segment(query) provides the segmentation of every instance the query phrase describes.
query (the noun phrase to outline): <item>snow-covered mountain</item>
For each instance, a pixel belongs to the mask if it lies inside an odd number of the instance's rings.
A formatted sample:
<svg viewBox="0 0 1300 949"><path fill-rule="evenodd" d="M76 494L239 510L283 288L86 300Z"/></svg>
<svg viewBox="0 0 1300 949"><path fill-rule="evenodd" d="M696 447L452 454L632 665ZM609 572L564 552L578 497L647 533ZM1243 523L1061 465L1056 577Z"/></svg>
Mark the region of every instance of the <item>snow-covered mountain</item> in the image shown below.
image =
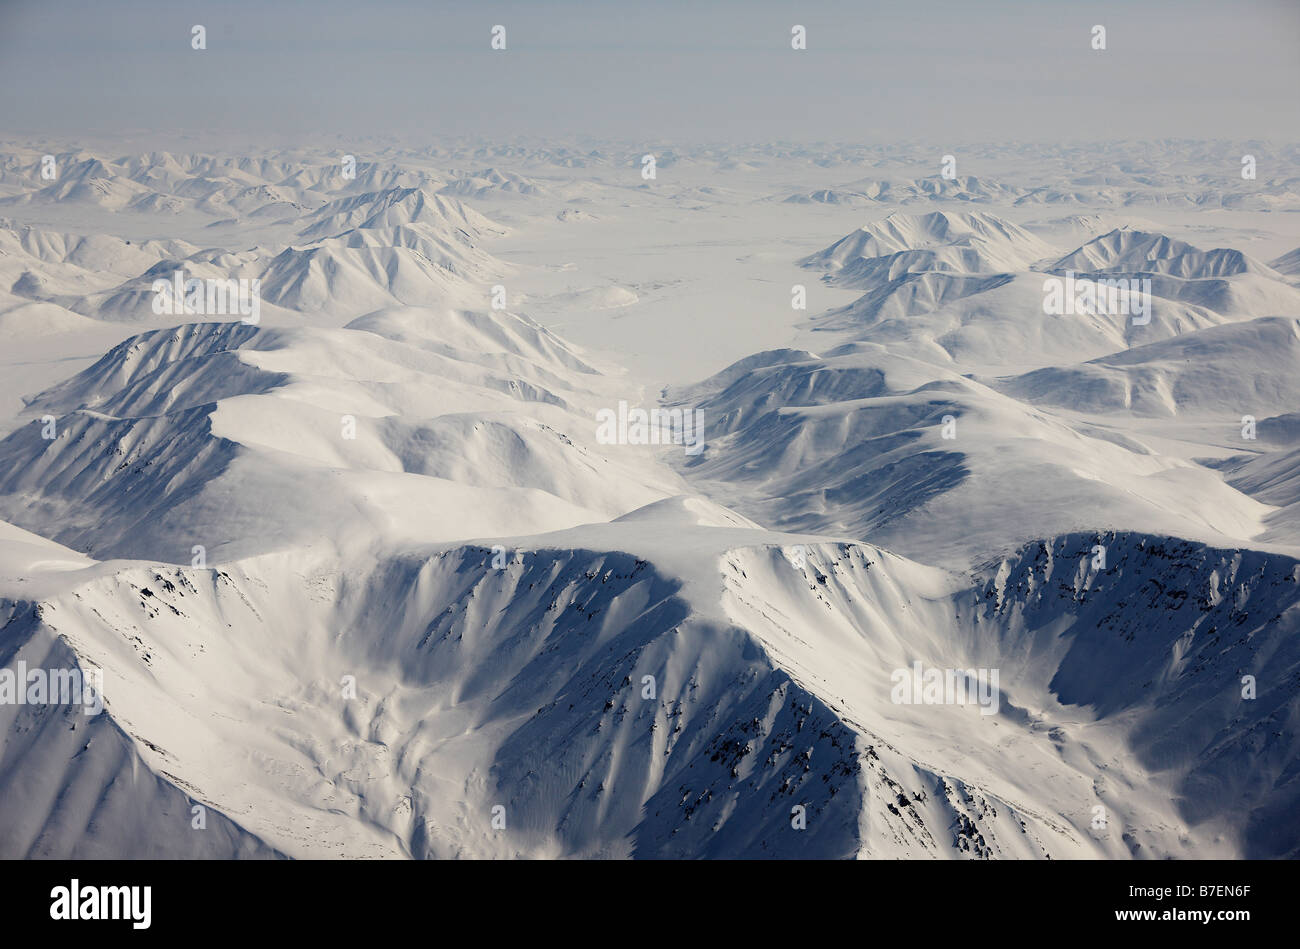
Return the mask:
<svg viewBox="0 0 1300 949"><path fill-rule="evenodd" d="M1067 255L1053 257L1050 246L1023 228L985 213L935 212L921 216L896 214L866 226L800 262L806 268L823 271L827 285L867 291L854 302L817 313L812 325L841 339L877 343L952 368L961 366L992 371L1032 368L1085 358L1101 358L1127 348L1254 317L1300 313L1300 293L1280 272L1238 251L1221 248L1207 252L1163 234L1118 228L1085 243ZM1064 288L1118 280L1140 288L1122 306L1050 307L1049 282Z"/></svg>
<svg viewBox="0 0 1300 949"><path fill-rule="evenodd" d="M861 288L875 284L870 278L878 275L890 279L898 273L928 270L951 270L968 273L1026 269L1032 263L1050 255L1052 248L1019 226L985 212L934 212L918 215L895 214L861 228L801 262L807 267L833 271L835 277L845 285ZM922 260L930 266L919 266Z"/></svg>
<svg viewBox="0 0 1300 949"><path fill-rule="evenodd" d="M958 148L962 176L936 176L933 149L909 146L447 143L406 148L387 142L237 155L17 144L0 150L0 666L102 673L102 709L0 700L0 857L1272 858L1300 856L1296 774L1300 717L1300 296L1295 265L1298 151L1280 151L1262 180L1222 182L1231 143ZM177 277L256 286L261 318L158 309L156 284ZM1049 303L1065 278L1135 282L1142 312ZM698 452L628 411L702 421Z"/></svg>
<svg viewBox="0 0 1300 949"><path fill-rule="evenodd" d="M342 532L351 538L383 524L382 534L432 538L554 528L612 517L675 489L675 478L602 456L588 421L616 389L559 340L525 318L503 313L401 308L377 311L338 330L257 328L241 323L195 323L127 339L79 375L34 397L26 414L56 419L53 440L39 423L20 427L0 444L0 507L9 521L96 555L184 561L191 541L215 552L231 547L263 549Z"/></svg>
<svg viewBox="0 0 1300 949"><path fill-rule="evenodd" d="M259 856L843 856L958 857L1293 855L1299 843L1287 819L1294 714L1300 562L1138 535L1074 535L1032 545L964 580L864 545L761 532L696 502L671 500L609 524L514 540L503 568L485 544L447 547L345 566L317 551L283 552L206 570L122 562L111 568L41 547L57 575L7 580L6 658L48 663L54 654L105 670L105 715L5 709L9 734L4 845L11 854ZM889 670L913 664L1002 669L1000 710L893 704ZM189 833L192 805L212 810L214 834ZM1252 704L1236 695L1243 671L1267 683ZM1089 568L1096 541L1110 552L1106 570ZM1091 825L1096 805L1111 813L1106 834ZM795 806L805 809L807 832L791 827ZM494 833L494 808L509 816Z"/></svg>

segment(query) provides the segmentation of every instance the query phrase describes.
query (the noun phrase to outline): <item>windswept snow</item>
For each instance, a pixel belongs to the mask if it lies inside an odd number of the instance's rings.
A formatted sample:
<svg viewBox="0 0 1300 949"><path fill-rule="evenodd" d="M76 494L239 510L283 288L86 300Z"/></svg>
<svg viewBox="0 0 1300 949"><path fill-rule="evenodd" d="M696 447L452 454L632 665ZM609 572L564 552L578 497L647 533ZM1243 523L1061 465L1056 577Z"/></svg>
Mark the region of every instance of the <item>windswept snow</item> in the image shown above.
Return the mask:
<svg viewBox="0 0 1300 949"><path fill-rule="evenodd" d="M45 146L0 149L0 663L102 674L102 714L65 703L0 703L0 857L1196 858L1300 856L1296 785L1300 658L1300 230L1295 148L1261 181L1225 180L1233 145L1171 142L1109 147L980 147L959 176L934 175L932 150L857 146L656 146L657 177L641 177L644 144L383 146L344 173L335 156L298 149L249 156L72 147L56 151L57 180L40 177ZM159 308L157 280L257 287L260 315ZM1135 295L1055 299L1059 289L1111 281ZM690 444L657 422L698 416L701 440ZM966 699L920 688L929 669Z"/></svg>

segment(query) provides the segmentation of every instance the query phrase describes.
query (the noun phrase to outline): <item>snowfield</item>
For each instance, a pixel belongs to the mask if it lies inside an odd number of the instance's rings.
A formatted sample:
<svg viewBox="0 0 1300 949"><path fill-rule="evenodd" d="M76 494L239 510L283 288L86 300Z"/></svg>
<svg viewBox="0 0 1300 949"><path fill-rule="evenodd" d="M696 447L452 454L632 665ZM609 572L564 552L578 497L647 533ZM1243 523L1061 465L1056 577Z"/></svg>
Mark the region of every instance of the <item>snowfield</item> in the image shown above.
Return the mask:
<svg viewBox="0 0 1300 949"><path fill-rule="evenodd" d="M1240 151L1225 143L1152 143L1130 153L982 148L978 174L942 177L925 149L813 146L661 147L656 179L641 177L642 144L391 146L344 175L334 157L296 148L255 157L101 148L57 152L58 179L41 178L44 147L0 142L0 858L1300 858L1300 209L1300 149L1280 147L1258 181L1187 170L1188 157L1232 168ZM605 438L596 419L621 405L702 414L705 448L696 454L671 436ZM2 673L20 667L102 673L102 714L72 702L20 700ZM175 275L257 291L260 313L159 311L157 286ZM1119 309L1106 296L1054 312L1050 288L1122 280L1148 289Z"/></svg>

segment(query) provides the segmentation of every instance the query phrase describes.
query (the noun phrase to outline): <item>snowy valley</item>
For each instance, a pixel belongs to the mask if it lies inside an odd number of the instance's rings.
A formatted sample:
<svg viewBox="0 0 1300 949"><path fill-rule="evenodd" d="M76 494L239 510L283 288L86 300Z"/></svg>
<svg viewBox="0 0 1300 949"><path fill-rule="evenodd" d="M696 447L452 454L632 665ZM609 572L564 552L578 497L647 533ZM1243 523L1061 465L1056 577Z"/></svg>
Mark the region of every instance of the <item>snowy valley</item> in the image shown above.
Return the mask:
<svg viewBox="0 0 1300 949"><path fill-rule="evenodd" d="M101 673L103 713L50 702L0 701L0 857L761 858L1267 858L1300 856L1300 199L1300 148L1279 146L1256 181L1234 177L1239 149L1217 142L958 150L968 174L947 176L930 150L900 146L376 145L369 159L298 147L250 156L0 144L0 665ZM597 421L621 406L702 421L702 451L620 425L614 438Z"/></svg>

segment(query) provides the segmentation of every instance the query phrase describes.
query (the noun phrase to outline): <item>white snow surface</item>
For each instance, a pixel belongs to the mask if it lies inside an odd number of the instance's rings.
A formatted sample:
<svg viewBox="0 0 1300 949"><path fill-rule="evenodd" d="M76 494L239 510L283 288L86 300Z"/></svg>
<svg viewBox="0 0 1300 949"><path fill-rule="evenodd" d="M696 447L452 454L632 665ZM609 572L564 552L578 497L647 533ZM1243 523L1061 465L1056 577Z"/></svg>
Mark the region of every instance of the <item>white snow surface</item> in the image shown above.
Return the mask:
<svg viewBox="0 0 1300 949"><path fill-rule="evenodd" d="M1282 149L1267 180L1223 183L1230 144L1147 143L1126 150L981 148L978 175L936 177L926 149L819 146L661 147L656 180L640 177L641 144L386 146L343 178L333 157L291 148L256 158L107 147L59 151L57 181L40 179L43 146L0 142L0 667L102 671L104 710L0 701L0 858L1183 858L1300 857L1300 217L1300 150ZM261 315L155 313L152 285L179 270L196 279L260 281ZM1045 281L1066 276L1149 280L1150 322L1113 312L1045 312ZM997 706L896 701L895 674L914 667L997 672ZM700 414L704 448L608 438L599 418L623 409Z"/></svg>

